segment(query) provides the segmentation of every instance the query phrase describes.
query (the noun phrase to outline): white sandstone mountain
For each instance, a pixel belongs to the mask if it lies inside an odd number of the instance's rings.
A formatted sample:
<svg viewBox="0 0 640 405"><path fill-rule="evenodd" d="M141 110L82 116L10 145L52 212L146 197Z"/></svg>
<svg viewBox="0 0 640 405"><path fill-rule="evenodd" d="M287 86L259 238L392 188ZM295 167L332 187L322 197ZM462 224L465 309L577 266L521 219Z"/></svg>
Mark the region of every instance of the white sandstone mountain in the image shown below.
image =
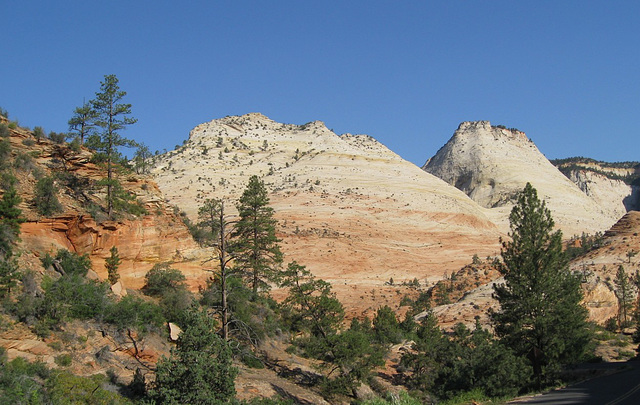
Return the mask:
<svg viewBox="0 0 640 405"><path fill-rule="evenodd" d="M462 122L448 142L431 158L423 165L424 170L444 180L464 192L480 205L488 209L488 214L503 231L508 229L508 216L517 194L529 182L537 189L539 198L544 199L553 216L557 226L568 236L585 232L591 233L608 229L624 214L618 207L612 207L600 200L592 198L586 194L556 168L521 131L492 126L488 121Z"/></svg>
<svg viewBox="0 0 640 405"><path fill-rule="evenodd" d="M152 173L160 188L169 201L184 210L192 220L196 219L198 208L206 198L223 198L236 201L252 174L261 176L270 192L271 204L279 221L279 232L286 261L297 260L317 275L331 282L349 307L362 300L362 293L393 278L397 282L415 279L437 278L468 263L476 253L482 257L499 253L498 230L479 206L460 191L395 154L367 135L336 135L318 121L299 126L274 122L261 114L253 113L248 115L227 117L202 124L193 129L183 146L158 158Z"/></svg>

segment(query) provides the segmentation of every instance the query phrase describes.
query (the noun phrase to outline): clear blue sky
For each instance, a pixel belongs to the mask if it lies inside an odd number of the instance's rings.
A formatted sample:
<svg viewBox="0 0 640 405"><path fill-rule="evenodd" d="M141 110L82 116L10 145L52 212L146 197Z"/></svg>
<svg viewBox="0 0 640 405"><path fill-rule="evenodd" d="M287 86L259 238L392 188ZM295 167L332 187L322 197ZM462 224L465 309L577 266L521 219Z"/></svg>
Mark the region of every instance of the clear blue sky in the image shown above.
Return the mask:
<svg viewBox="0 0 640 405"><path fill-rule="evenodd" d="M485 120L524 130L549 159L580 155L608 161L640 160L638 152L640 105L640 1L297 1L60 1L0 0L2 19L0 26L0 105L24 125L63 133L75 107L94 97L105 74L116 74L138 122L122 134L149 145L152 150L172 149L186 139L191 128L203 122L229 115L260 112L277 121L298 124L320 119L337 133L364 133L372 136L406 159L421 165L448 140L461 121Z"/></svg>

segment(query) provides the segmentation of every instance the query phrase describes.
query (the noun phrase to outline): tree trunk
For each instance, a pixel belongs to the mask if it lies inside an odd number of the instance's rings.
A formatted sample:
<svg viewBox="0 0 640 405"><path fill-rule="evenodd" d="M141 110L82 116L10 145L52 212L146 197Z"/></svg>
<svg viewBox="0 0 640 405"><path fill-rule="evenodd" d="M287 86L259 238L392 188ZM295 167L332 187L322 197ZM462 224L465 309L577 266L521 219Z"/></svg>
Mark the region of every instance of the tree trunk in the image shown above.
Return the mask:
<svg viewBox="0 0 640 405"><path fill-rule="evenodd" d="M226 273L227 257L225 238L226 234L224 216L224 202L221 202L220 213L220 233L219 231L220 239L220 252L219 256L220 264L220 277L222 301L222 337L224 341L228 341L229 337L228 324L228 315L227 292L227 275Z"/></svg>

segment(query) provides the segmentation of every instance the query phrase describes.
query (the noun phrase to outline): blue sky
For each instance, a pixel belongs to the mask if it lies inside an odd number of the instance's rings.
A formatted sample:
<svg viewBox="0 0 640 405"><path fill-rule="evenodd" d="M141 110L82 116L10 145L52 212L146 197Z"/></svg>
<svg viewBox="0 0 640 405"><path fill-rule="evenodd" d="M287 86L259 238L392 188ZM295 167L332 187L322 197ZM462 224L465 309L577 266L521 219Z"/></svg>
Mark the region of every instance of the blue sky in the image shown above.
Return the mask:
<svg viewBox="0 0 640 405"><path fill-rule="evenodd" d="M449 139L461 121L484 120L524 130L549 159L580 155L608 161L640 160L637 147L640 98L640 1L616 1L290 1L60 1L0 0L3 18L0 27L0 106L22 125L63 133L75 107L94 97L105 74L116 74L138 122L122 134L146 144L153 150L171 149L188 137L188 132L197 124L225 116L258 111L279 122L301 124L318 119L338 133L368 133L406 159L421 165Z"/></svg>

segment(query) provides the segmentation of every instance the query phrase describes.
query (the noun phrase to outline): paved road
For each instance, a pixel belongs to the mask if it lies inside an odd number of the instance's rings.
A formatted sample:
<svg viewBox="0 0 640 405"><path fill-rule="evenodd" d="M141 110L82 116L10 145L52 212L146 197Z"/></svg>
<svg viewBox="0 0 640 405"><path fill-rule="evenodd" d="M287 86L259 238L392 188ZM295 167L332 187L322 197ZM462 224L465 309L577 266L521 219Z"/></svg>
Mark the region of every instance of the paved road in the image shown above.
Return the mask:
<svg viewBox="0 0 640 405"><path fill-rule="evenodd" d="M526 399L522 399L512 402L513 404L576 405L640 405L640 361L631 361L626 363L617 363L613 365L604 364L596 368L620 367L620 371L600 377L594 378L566 388L555 390L545 394Z"/></svg>

